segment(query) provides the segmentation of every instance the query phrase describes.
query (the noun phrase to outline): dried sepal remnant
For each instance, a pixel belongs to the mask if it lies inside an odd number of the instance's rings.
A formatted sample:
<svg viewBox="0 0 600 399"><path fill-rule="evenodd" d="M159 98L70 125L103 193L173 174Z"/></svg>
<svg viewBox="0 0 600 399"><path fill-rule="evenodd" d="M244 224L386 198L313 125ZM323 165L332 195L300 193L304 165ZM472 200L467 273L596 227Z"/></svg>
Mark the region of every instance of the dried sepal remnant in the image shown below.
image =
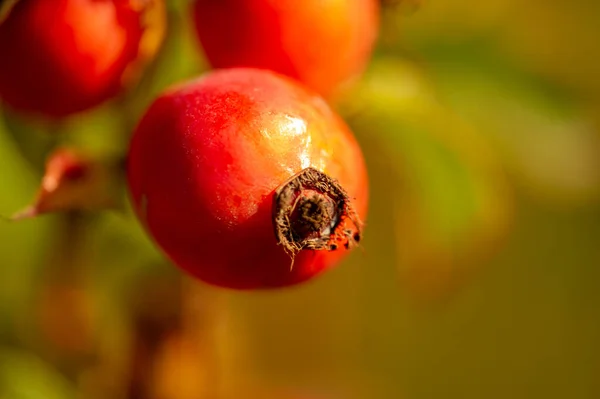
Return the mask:
<svg viewBox="0 0 600 399"><path fill-rule="evenodd" d="M57 212L78 211L96 211L112 209L117 209L121 207L121 174L120 161L107 156L98 156L85 153L78 149L71 147L62 147L54 150L49 156L45 166L45 171L35 199L31 204L21 211L13 215L10 219L14 221L38 216L42 214Z"/></svg>
<svg viewBox="0 0 600 399"><path fill-rule="evenodd" d="M282 245L285 251L293 257L302 250L325 250L332 251L342 248L351 249L359 244L362 232L362 223L352 205L351 199L342 186L334 179L314 168L309 167L294 175L275 190L273 201L272 221L278 244Z"/></svg>

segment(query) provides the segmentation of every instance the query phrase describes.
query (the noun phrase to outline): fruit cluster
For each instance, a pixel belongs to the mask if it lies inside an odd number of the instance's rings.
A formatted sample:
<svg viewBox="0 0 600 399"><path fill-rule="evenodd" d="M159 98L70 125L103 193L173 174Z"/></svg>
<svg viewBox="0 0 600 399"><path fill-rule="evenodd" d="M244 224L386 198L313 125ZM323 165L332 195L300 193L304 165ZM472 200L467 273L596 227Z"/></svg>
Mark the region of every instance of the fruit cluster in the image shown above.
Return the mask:
<svg viewBox="0 0 600 399"><path fill-rule="evenodd" d="M189 9L198 36L198 47L214 70L165 90L148 108L132 135L127 156L127 180L134 211L155 242L176 265L203 281L222 287L249 289L281 287L305 281L336 264L352 248L359 244L367 211L368 183L364 159L358 144L345 122L332 110L324 98L331 99L341 87L360 75L369 59L378 31L378 4L377 0L194 0ZM136 83L147 64L159 50L166 21L166 6L159 0L18 0L0 23L0 97L5 108L52 122L88 110L123 94Z"/></svg>

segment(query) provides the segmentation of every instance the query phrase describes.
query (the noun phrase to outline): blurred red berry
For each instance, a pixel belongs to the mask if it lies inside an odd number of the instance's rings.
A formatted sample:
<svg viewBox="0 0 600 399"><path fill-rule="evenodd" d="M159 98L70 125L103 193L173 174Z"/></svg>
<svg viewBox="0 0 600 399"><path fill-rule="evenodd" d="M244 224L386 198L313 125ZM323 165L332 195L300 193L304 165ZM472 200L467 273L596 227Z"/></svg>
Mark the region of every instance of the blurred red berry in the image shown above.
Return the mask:
<svg viewBox="0 0 600 399"><path fill-rule="evenodd" d="M269 71L241 68L216 71L171 89L158 98L146 112L132 139L128 162L128 181L134 208L149 232L164 251L178 266L200 279L218 286L242 289L280 287L305 281L337 263L360 239L361 218L366 217L367 197L367 175L361 150L347 126L320 97L306 90L294 81Z"/></svg>
<svg viewBox="0 0 600 399"><path fill-rule="evenodd" d="M118 94L143 59L151 55L162 37L164 11L162 0L19 0L0 27L0 97L8 105L16 110L53 117L61 117L93 107Z"/></svg>
<svg viewBox="0 0 600 399"><path fill-rule="evenodd" d="M236 67L250 67L270 69L297 79L323 95L328 96L342 83L360 73L368 61L377 35L379 20L378 15L379 5L377 0L195 0L194 11L197 32L205 53L212 66L217 68Z"/></svg>

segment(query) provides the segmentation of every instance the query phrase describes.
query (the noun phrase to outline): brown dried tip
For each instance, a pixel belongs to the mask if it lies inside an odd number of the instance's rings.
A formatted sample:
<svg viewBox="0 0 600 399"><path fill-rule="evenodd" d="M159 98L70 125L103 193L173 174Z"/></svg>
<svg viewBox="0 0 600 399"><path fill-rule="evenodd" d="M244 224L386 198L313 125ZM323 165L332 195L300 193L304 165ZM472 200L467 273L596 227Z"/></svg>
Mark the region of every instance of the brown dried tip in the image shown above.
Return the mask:
<svg viewBox="0 0 600 399"><path fill-rule="evenodd" d="M314 168L309 167L294 175L275 190L273 201L272 221L277 241L292 258L301 250L324 250L333 251L342 247L350 249L358 245L361 238L362 224L351 203L351 199L341 185L334 179Z"/></svg>

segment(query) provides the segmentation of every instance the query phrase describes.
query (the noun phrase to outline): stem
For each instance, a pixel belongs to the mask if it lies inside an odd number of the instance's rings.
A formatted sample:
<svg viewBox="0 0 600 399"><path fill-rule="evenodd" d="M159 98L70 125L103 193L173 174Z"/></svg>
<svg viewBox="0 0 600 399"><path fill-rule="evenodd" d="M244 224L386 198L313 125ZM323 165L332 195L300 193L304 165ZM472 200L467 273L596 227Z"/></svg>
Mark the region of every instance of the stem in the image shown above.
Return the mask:
<svg viewBox="0 0 600 399"><path fill-rule="evenodd" d="M175 281L159 276L140 286L141 290L138 296L142 301L134 311L134 333L133 358L127 390L127 397L133 399L167 398L172 399L182 399L211 397L219 397L220 387L220 371L216 341L221 311L217 297L210 291L196 282L182 275L178 275ZM148 292L153 292L152 298L148 298Z"/></svg>
<svg viewBox="0 0 600 399"><path fill-rule="evenodd" d="M161 349L171 336L176 335L181 329L181 287L178 279L173 281L159 274L145 281L136 281L137 290L134 294L132 309L133 335L132 356L128 381L126 383L126 397L132 399L145 399L153 397L152 390L153 375ZM152 295L147 294L152 291Z"/></svg>
<svg viewBox="0 0 600 399"><path fill-rule="evenodd" d="M35 305L36 324L43 340L47 342L41 349L65 374L69 378L75 381L83 370L95 358L96 352L94 346L94 316L91 312L91 297L85 286L86 274L89 270L85 267L86 260L83 251L89 220L77 212L71 211L60 215L60 228L57 242L51 257L41 276L42 284L38 292Z"/></svg>
<svg viewBox="0 0 600 399"><path fill-rule="evenodd" d="M202 366L204 373L202 392L198 391L191 396L196 398L201 397L213 398L221 397L220 392L222 388L222 378L220 359L218 351L219 329L224 315L226 311L220 293L203 285L199 284L196 280L183 276L183 293L184 329L187 339L195 345L200 357L199 362Z"/></svg>

